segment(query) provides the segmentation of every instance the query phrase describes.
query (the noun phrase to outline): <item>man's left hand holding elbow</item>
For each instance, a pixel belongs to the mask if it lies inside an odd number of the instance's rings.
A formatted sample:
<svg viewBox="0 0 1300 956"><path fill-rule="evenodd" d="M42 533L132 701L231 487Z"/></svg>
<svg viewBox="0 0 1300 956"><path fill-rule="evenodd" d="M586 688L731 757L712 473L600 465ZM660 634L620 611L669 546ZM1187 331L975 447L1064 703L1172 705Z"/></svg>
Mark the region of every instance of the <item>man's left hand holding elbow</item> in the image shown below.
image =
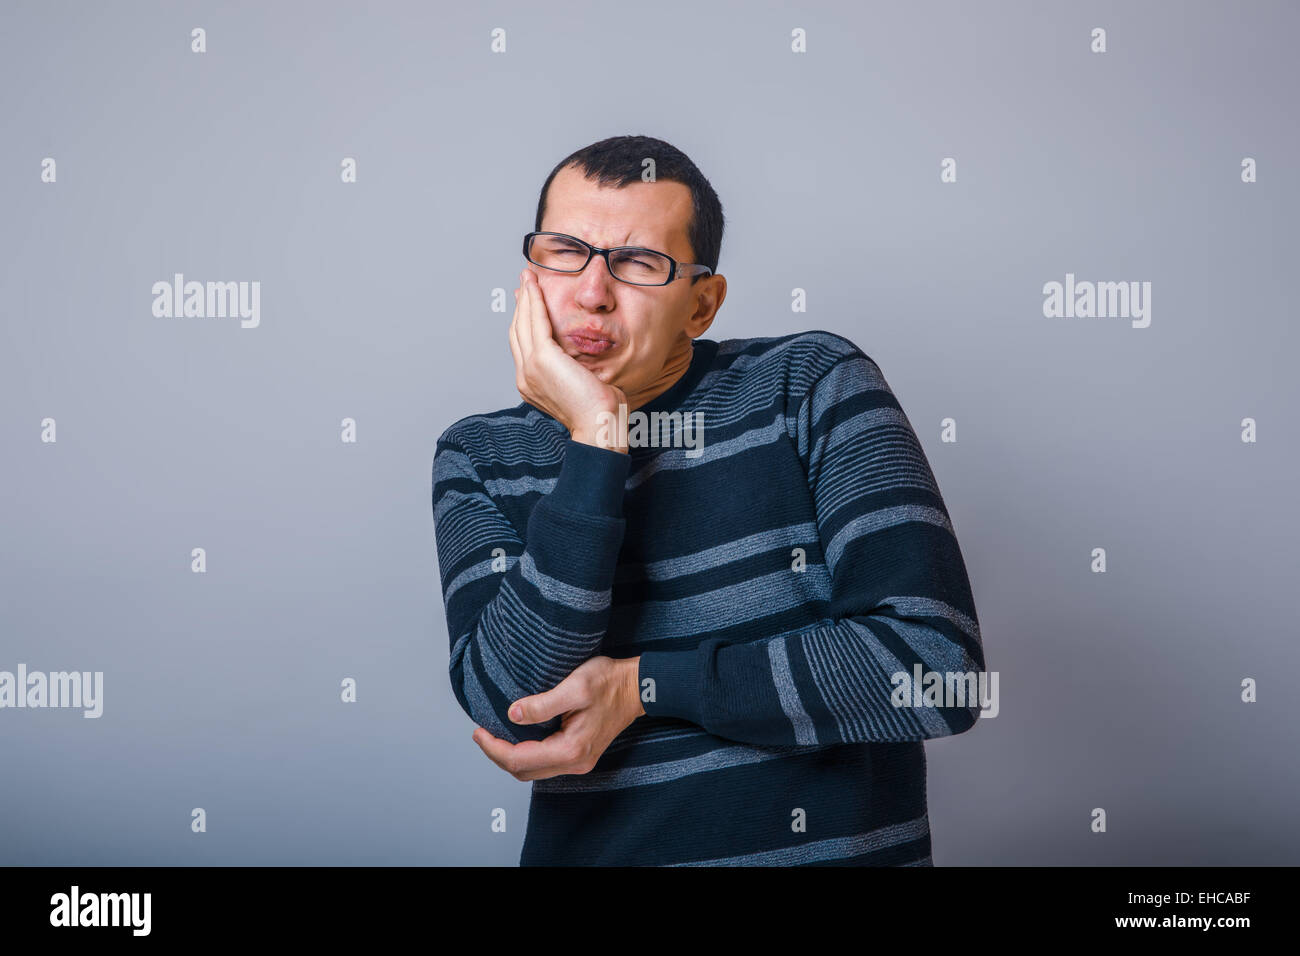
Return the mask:
<svg viewBox="0 0 1300 956"><path fill-rule="evenodd" d="M551 690L518 699L510 707L509 716L515 724L535 724L562 714L561 729L541 740L529 740L514 744L497 738L480 726L472 736L489 758L517 779L527 781L567 774L585 774L591 770L609 745L624 729L645 712L640 700L638 679L639 657L617 659L597 655L585 661Z"/></svg>

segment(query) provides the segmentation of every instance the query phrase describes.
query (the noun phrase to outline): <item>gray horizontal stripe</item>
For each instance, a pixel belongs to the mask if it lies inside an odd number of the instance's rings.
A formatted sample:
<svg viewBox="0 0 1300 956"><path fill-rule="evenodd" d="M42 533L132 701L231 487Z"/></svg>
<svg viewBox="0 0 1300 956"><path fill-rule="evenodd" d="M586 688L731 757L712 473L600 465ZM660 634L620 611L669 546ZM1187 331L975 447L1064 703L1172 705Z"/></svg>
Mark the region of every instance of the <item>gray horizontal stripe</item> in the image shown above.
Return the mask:
<svg viewBox="0 0 1300 956"><path fill-rule="evenodd" d="M690 468L737 454L753 448L762 447L778 441L786 434L783 415L776 415L771 423L763 427L750 429L732 439L716 442L704 442L701 454L691 458L685 457L684 451L695 449L675 448L665 449L628 478L625 489L631 491L662 470Z"/></svg>
<svg viewBox="0 0 1300 956"><path fill-rule="evenodd" d="M953 533L952 525L942 511L928 506L916 505L902 505L894 507L879 509L849 521L834 537L825 550L827 565L833 570L848 543L857 537L864 536L888 527L911 521L925 521L939 526Z"/></svg>
<svg viewBox="0 0 1300 956"><path fill-rule="evenodd" d="M545 495L552 491L558 479L556 477L540 478L530 475L526 475L509 479L489 479L482 483L487 492L494 497L521 497L530 493L535 492Z"/></svg>
<svg viewBox="0 0 1300 956"><path fill-rule="evenodd" d="M877 365L872 360L854 353L849 353L839 357L836 362L819 380L810 394L812 399L811 416L813 423L817 423L828 409L841 402L858 395L875 391L888 391L887 385Z"/></svg>
<svg viewBox="0 0 1300 956"><path fill-rule="evenodd" d="M892 605L900 615L908 617L940 617L946 619L963 633L979 639L979 628L976 621L941 600L920 596L890 596L882 599L881 604Z"/></svg>
<svg viewBox="0 0 1300 956"><path fill-rule="evenodd" d="M611 590L596 591L569 584L544 573L536 566L530 553L525 550L520 556L521 574L523 578L536 588L544 598L567 607L582 611L594 612L603 610L609 607L611 599Z"/></svg>
<svg viewBox="0 0 1300 956"><path fill-rule="evenodd" d="M785 550L787 544L801 539L816 540L819 530L814 522L801 522L766 530L679 556L645 563L621 562L618 568L617 582L646 580L663 581L708 571L720 566L778 548Z"/></svg>
<svg viewBox="0 0 1300 956"><path fill-rule="evenodd" d="M648 765L608 771L593 771L583 775L569 774L534 781L534 788L539 792L558 793L599 792L667 782L697 773L711 771L787 757L819 748L815 747L778 747L762 748L743 745L736 745L717 749L705 754Z"/></svg>
<svg viewBox="0 0 1300 956"><path fill-rule="evenodd" d="M798 573L784 568L765 575L741 580L735 583L684 597L665 600L644 600L635 605L636 612L635 639L645 650L679 649L675 647L654 647L654 642L680 639L708 633L721 625L718 607L731 609L725 623L733 627L806 606L809 602L807 594L791 583ZM820 582L824 579L818 577L811 579Z"/></svg>
<svg viewBox="0 0 1300 956"><path fill-rule="evenodd" d="M931 625L918 621L881 616L879 619L900 636L909 647L917 654L926 670L938 672L950 671L964 674L975 670L974 663L960 645L955 643L944 633Z"/></svg>
<svg viewBox="0 0 1300 956"><path fill-rule="evenodd" d="M929 832L927 814L914 820L892 825L857 835L814 841L795 846L728 857L672 864L672 866L737 866L760 865L793 865L847 858L897 845L921 838Z"/></svg>

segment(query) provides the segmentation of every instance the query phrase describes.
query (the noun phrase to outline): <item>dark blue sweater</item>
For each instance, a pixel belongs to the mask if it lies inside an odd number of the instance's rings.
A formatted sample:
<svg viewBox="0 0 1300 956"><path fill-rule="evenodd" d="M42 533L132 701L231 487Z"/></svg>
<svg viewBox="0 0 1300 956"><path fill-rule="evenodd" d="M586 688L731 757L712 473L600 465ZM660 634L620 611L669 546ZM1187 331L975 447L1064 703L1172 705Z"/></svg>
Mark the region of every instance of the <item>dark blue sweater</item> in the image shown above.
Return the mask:
<svg viewBox="0 0 1300 956"><path fill-rule="evenodd" d="M690 368L670 389L637 411L672 412L704 423L699 449L632 444L627 455L572 441L560 422L529 404L462 419L444 431L435 450L432 493L438 560L450 641L450 678L456 698L476 723L509 742L546 736L560 724L514 725L506 714L512 701L553 687L590 656L640 657L639 679L653 678L654 697L588 772L534 781L521 865L931 864L923 740L967 731L978 718L979 700L898 707L900 672L980 672L985 665L972 594L954 530L924 452L877 364L848 340L827 331L718 342L697 338Z"/></svg>

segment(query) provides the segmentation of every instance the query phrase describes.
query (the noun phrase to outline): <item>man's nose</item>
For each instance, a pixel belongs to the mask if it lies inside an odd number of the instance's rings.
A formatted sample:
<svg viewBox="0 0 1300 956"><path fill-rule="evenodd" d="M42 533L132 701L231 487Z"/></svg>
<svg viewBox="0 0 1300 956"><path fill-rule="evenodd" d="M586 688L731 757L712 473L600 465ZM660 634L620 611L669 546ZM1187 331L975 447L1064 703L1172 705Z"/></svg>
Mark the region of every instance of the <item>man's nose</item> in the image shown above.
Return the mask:
<svg viewBox="0 0 1300 956"><path fill-rule="evenodd" d="M617 280L613 278L603 257L598 255L594 255L579 277L580 287L578 291L579 298L584 300L584 304L595 304L613 300L612 287Z"/></svg>
<svg viewBox="0 0 1300 956"><path fill-rule="evenodd" d="M603 256L599 255L593 255L582 275L583 280L589 280L595 275L601 283L607 283L611 281L615 281L610 273L607 262Z"/></svg>

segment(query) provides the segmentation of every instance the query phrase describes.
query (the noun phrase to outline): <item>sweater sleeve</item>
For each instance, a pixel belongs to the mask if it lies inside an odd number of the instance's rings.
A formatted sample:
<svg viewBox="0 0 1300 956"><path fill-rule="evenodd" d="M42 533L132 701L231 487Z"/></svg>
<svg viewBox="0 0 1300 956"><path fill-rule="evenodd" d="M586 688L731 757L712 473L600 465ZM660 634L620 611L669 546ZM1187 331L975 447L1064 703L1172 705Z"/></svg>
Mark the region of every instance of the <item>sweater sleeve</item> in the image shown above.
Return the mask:
<svg viewBox="0 0 1300 956"><path fill-rule="evenodd" d="M627 455L567 439L562 466L551 490L534 503L524 539L494 501L464 447L444 433L434 453L432 494L437 554L450 643L450 677L455 698L474 721L498 737L512 743L546 737L560 728L559 716L540 724L517 725L508 718L508 707L519 698L551 689L597 651L608 627L614 574L625 528L621 500L630 462Z"/></svg>
<svg viewBox="0 0 1300 956"><path fill-rule="evenodd" d="M960 733L973 726L981 709L975 677L985 663L969 581L952 525L926 457L907 418L875 362L855 347L821 375L795 409L787 409L786 430L805 469L832 595L826 618L799 630L738 640L706 639L690 650L645 651L640 658L638 679L654 678L655 701L642 701L646 713L686 719L719 736L757 745L824 745L853 742L906 742ZM964 698L943 696L949 671L961 679L952 686L971 692ZM932 672L946 681L936 692ZM924 680L915 681L918 664Z"/></svg>

